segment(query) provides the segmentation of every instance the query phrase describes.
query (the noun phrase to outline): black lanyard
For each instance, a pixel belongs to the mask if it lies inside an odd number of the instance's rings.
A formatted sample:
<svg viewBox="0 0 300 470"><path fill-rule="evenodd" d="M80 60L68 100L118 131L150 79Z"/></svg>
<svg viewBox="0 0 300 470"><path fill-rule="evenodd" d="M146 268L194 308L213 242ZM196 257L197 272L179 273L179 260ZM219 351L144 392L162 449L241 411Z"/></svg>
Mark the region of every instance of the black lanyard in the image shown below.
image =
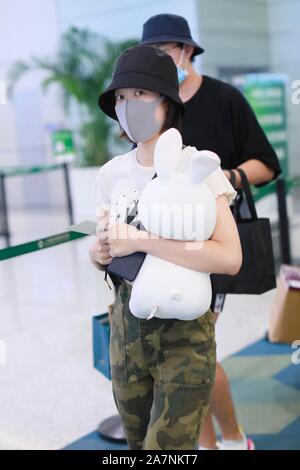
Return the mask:
<svg viewBox="0 0 300 470"><path fill-rule="evenodd" d="M139 199L135 200L134 205L126 217L126 224L131 224L131 223L137 215L138 211L138 200ZM139 221L136 227L137 229L141 229L141 224ZM153 180L156 176L157 178L157 173L155 173L152 178L151 180Z"/></svg>

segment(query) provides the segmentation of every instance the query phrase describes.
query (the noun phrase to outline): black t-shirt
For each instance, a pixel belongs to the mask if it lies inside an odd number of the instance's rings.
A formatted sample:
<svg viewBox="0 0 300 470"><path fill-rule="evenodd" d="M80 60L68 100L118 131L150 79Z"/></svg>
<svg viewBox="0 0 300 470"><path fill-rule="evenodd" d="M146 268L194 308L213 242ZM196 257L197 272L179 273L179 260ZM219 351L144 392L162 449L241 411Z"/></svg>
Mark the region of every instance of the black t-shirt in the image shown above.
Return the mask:
<svg viewBox="0 0 300 470"><path fill-rule="evenodd" d="M233 86L219 80L203 75L203 82L199 89L193 97L184 104L186 109L183 121L182 134L184 144L194 146L199 150L212 150L221 158L221 165L223 169L231 169L252 158L260 160L270 168L274 170L274 180L282 171L276 154L268 140L246 98ZM254 185L260 187L265 183Z"/></svg>

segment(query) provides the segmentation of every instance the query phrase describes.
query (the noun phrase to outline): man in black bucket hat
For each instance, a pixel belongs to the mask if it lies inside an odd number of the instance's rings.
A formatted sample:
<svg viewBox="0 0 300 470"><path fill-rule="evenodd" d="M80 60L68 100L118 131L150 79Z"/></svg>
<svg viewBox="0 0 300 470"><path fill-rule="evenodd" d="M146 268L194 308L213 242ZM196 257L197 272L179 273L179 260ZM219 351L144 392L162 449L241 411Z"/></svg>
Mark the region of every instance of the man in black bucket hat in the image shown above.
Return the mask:
<svg viewBox="0 0 300 470"><path fill-rule="evenodd" d="M219 155L224 172L236 188L241 187L240 175L236 168L242 168L245 172L250 183L258 187L277 177L281 172L279 161L273 149L268 141L251 108L244 96L235 87L214 78L198 74L193 66L195 56L203 53L204 49L192 38L188 22L181 16L170 14L158 14L148 19L143 26L143 32L140 44L152 45L160 48L169 54L177 67L179 85L179 94L185 105L185 112L183 120L182 135L184 144L194 146L199 150L208 149L215 152ZM219 421L223 438L219 448L232 450L243 449L253 450L254 446L251 440L246 437L238 424L236 417L227 376L222 368L218 363L216 375L216 381L212 399L211 409ZM216 448L216 437L210 413L208 415L200 439L201 448ZM213 293L213 298L211 306L216 318L222 310L225 298L223 294Z"/></svg>
<svg viewBox="0 0 300 470"><path fill-rule="evenodd" d="M183 44L188 44L194 47L192 54L193 57L204 52L204 49L201 47L193 40L188 23L185 18L176 15L168 14L162 14L151 17L144 25L143 36L140 42L142 44L149 44L149 45L157 43L181 42Z"/></svg>

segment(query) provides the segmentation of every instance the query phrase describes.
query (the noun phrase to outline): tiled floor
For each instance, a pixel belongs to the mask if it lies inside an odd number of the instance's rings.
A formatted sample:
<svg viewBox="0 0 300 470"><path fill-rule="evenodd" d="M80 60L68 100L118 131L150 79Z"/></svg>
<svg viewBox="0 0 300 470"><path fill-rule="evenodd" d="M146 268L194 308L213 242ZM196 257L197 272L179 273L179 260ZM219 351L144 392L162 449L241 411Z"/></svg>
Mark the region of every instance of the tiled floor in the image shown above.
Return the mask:
<svg viewBox="0 0 300 470"><path fill-rule="evenodd" d="M270 343L267 339L263 338L224 360L222 364L230 379L231 389L234 399L236 410L240 421L247 432L247 436L252 439L257 450L300 450L300 365L292 361L291 354L293 350L290 345ZM124 443L111 441L100 437L96 430L69 444L65 449L70 450L128 450L128 446Z"/></svg>
<svg viewBox="0 0 300 470"><path fill-rule="evenodd" d="M0 262L0 340L6 355L6 363L0 366L0 449L59 449L95 429L99 421L116 412L110 382L93 369L91 332L92 316L106 310L107 306L113 299L112 294L103 280L103 274L92 266L88 258L88 247L92 239L88 237L83 239L5 261ZM274 291L260 296L227 296L224 310L217 326L218 356L223 358L261 337L266 331ZM68 224L65 215L38 213L27 217L13 216L16 233L22 233L22 237L15 237L15 243L63 231Z"/></svg>

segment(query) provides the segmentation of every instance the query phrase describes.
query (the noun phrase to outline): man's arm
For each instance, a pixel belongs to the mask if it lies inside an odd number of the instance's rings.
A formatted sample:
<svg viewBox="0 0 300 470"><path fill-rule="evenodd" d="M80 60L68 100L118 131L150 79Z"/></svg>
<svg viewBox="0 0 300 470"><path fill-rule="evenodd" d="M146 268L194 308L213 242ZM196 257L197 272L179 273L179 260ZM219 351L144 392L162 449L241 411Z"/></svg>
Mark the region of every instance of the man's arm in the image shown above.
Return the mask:
<svg viewBox="0 0 300 470"><path fill-rule="evenodd" d="M272 180L274 177L274 170L269 167L259 160L254 158L249 160L237 166L237 168L241 168L245 173L249 181L249 183L253 185L265 183ZM236 177L236 188L241 188L241 176L239 172L235 169L233 169ZM230 174L228 170L223 170L228 179L230 179Z"/></svg>
<svg viewBox="0 0 300 470"><path fill-rule="evenodd" d="M250 183L259 187L276 178L281 172L280 164L277 156L248 101L242 93L231 85L228 89L229 93L229 104L231 112L232 122L237 158L235 165L232 169L239 168L244 170ZM239 173L235 171L237 182L237 187L240 187L241 179ZM227 171L226 176L229 176Z"/></svg>

